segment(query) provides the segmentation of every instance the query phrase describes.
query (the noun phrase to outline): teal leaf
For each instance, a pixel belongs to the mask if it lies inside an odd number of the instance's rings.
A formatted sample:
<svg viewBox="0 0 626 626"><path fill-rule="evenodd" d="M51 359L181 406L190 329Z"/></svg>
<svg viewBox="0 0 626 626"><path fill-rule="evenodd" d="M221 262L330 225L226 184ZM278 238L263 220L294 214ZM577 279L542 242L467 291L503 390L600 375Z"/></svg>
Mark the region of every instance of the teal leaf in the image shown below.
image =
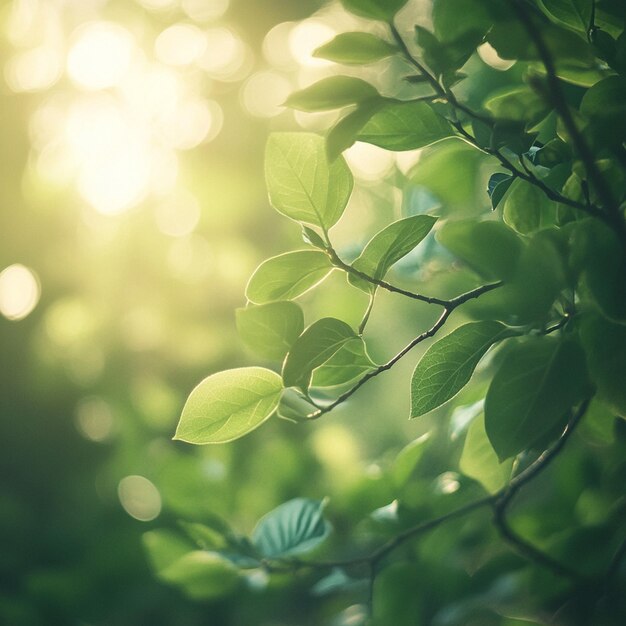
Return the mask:
<svg viewBox="0 0 626 626"><path fill-rule="evenodd" d="M324 138L312 133L283 132L270 135L265 152L265 175L270 201L277 211L295 220L319 226L328 229L336 223L343 213L353 188L353 177L343 158L339 157L330 163L327 157Z"/></svg>
<svg viewBox="0 0 626 626"><path fill-rule="evenodd" d="M332 387L347 384L355 381L376 367L367 352L365 342L360 336L347 341L323 364L314 371L311 386L316 387Z"/></svg>
<svg viewBox="0 0 626 626"><path fill-rule="evenodd" d="M411 418L419 417L440 406L456 395L469 381L474 370L479 361L493 344L511 335L513 331L496 321L482 321L463 325L432 345L419 362L413 374L411 389Z"/></svg>
<svg viewBox="0 0 626 626"><path fill-rule="evenodd" d="M298 387L304 390L308 388L313 370L323 364L329 359L348 341L355 338L356 334L352 328L343 321L333 318L323 318L310 325L293 345L285 360L283 367L283 376L285 387Z"/></svg>
<svg viewBox="0 0 626 626"><path fill-rule="evenodd" d="M333 267L328 256L323 251L307 249L285 253L264 261L255 271L250 279L246 288L246 296L249 301L259 304L280 300L291 300L301 295L318 284L332 271Z"/></svg>
<svg viewBox="0 0 626 626"><path fill-rule="evenodd" d="M436 113L428 103L421 101L410 101L404 102L390 101L372 115L358 133L357 139L390 150L399 151L417 149L431 144L442 139L453 135L452 127L445 119Z"/></svg>
<svg viewBox="0 0 626 626"><path fill-rule="evenodd" d="M342 0L342 3L346 9L355 14L366 18L379 20L387 22L393 19L395 15L407 2L407 0Z"/></svg>
<svg viewBox="0 0 626 626"><path fill-rule="evenodd" d="M397 47L370 33L360 32L350 32L337 35L334 39L315 50L313 56L348 65L361 65L375 62L397 53Z"/></svg>
<svg viewBox="0 0 626 626"><path fill-rule="evenodd" d="M290 107L298 110L311 112L337 109L347 106L364 102L379 97L377 90L369 83L358 78L345 76L332 76L323 79L312 85L290 95L285 104Z"/></svg>
<svg viewBox="0 0 626 626"><path fill-rule="evenodd" d="M323 516L323 502L302 498L297 498L282 504L264 516L258 523L253 532L252 539L253 545L263 557L273 559L308 553L320 544L328 535L330 531L330 526Z"/></svg>
<svg viewBox="0 0 626 626"><path fill-rule="evenodd" d="M478 482L490 493L496 493L507 484L511 476L513 463L512 458L500 463L500 462L485 432L484 415L482 414L472 421L468 430L459 464L459 468L462 473Z"/></svg>
<svg viewBox="0 0 626 626"><path fill-rule="evenodd" d="M174 439L196 444L221 443L233 441L255 429L270 417L277 407L283 386L281 377L273 371L258 367L248 367L219 372L204 379L191 393L184 406Z"/></svg>
<svg viewBox="0 0 626 626"><path fill-rule="evenodd" d="M506 355L489 388L485 402L485 426L488 437L500 460L504 460L532 446L559 426L564 426L567 419L567 412L590 393L584 354L579 344L573 339L560 340L552 337L536 337L514 346Z"/></svg>
<svg viewBox="0 0 626 626"><path fill-rule="evenodd" d="M495 173L490 178L488 182L488 193L491 200L492 209L496 209L514 180L513 176L501 173Z"/></svg>
<svg viewBox="0 0 626 626"><path fill-rule="evenodd" d="M429 215L415 215L394 222L375 235L368 243L362 252L352 265L353 268L375 279L380 280L384 277L390 267L414 249L426 236L432 228L437 218ZM347 278L354 285L365 291L373 291L376 286L350 273Z"/></svg>
<svg viewBox="0 0 626 626"><path fill-rule="evenodd" d="M236 314L237 329L241 338L248 347L264 358L279 360L283 359L291 346L304 329L304 317L301 308L295 303L288 301L277 301L257 306L251 305L245 308L237 309Z"/></svg>

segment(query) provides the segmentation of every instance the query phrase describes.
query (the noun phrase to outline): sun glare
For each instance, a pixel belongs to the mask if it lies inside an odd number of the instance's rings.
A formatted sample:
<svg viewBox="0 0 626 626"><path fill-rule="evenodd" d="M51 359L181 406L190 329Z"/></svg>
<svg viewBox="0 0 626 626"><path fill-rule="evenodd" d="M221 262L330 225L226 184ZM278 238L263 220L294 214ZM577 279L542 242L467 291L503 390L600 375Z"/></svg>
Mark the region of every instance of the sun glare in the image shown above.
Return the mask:
<svg viewBox="0 0 626 626"><path fill-rule="evenodd" d="M40 296L40 287L36 276L30 269L20 264L14 264L4 269L0 274L0 313L10 320L17 321L25 318L31 313L38 303Z"/></svg>

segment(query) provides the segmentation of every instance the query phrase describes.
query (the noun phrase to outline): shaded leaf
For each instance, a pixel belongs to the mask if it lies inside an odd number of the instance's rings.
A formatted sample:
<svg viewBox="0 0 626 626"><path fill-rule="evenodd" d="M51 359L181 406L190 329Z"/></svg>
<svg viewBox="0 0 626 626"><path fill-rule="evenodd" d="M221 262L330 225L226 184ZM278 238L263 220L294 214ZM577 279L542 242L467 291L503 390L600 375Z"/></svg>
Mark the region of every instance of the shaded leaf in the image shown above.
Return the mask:
<svg viewBox="0 0 626 626"><path fill-rule="evenodd" d="M572 339L561 340L550 337L536 337L514 346L506 355L488 390L485 402L485 425L487 434L500 460L504 460L532 446L560 425L565 425L568 411L590 393L584 354L579 344Z"/></svg>
<svg viewBox="0 0 626 626"><path fill-rule="evenodd" d="M397 47L370 33L360 32L350 32L337 35L334 39L315 50L313 56L348 65L361 65L375 62L396 53Z"/></svg>
<svg viewBox="0 0 626 626"><path fill-rule="evenodd" d="M313 372L311 387L331 387L346 384L355 381L377 366L368 355L365 343L361 337L357 337L346 342L322 365Z"/></svg>
<svg viewBox="0 0 626 626"><path fill-rule="evenodd" d="M259 522L253 532L252 541L259 553L266 558L278 558L307 553L319 545L328 535L330 531L330 525L325 520L322 513L323 507L323 502L302 498L297 498L282 504L264 516Z"/></svg>
<svg viewBox="0 0 626 626"><path fill-rule="evenodd" d="M512 331L498 322L492 321L466 323L432 345L419 362L413 374L411 388L411 418L418 417L438 407L453 397L466 385L479 361L493 344L512 335Z"/></svg>
<svg viewBox="0 0 626 626"><path fill-rule="evenodd" d="M342 3L346 9L355 14L363 17L385 21L391 20L398 11L406 4L407 0L342 0Z"/></svg>
<svg viewBox="0 0 626 626"><path fill-rule="evenodd" d="M323 79L312 85L290 95L285 104L292 108L304 111L320 111L331 110L367 101L379 97L377 90L369 83L358 78L345 76L332 76Z"/></svg>

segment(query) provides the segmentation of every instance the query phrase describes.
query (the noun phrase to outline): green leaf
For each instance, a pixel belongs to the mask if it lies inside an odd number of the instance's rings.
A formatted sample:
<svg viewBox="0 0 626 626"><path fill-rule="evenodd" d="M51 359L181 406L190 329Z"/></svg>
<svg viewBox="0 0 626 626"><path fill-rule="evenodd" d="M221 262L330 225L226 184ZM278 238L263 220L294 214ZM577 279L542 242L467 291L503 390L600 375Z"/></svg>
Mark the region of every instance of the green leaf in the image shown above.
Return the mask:
<svg viewBox="0 0 626 626"><path fill-rule="evenodd" d="M375 62L397 53L397 48L391 44L370 33L360 32L341 33L328 43L315 50L313 56L348 65L361 65Z"/></svg>
<svg viewBox="0 0 626 626"><path fill-rule="evenodd" d="M283 367L283 376L285 387L298 387L304 390L308 388L313 370L323 364L339 350L343 344L356 337L356 333L349 325L342 321L334 318L323 318L310 325L296 341L288 354Z"/></svg>
<svg viewBox="0 0 626 626"><path fill-rule="evenodd" d="M307 416L316 411L317 407L307 400L301 392L293 388L287 388L283 390L277 411L278 417L295 423L302 422L307 420Z"/></svg>
<svg viewBox="0 0 626 626"><path fill-rule="evenodd" d="M538 0L538 5L544 12L549 17L558 23L569 27L575 30L586 34L591 25L592 8L594 0Z"/></svg>
<svg viewBox="0 0 626 626"><path fill-rule="evenodd" d="M484 415L482 414L473 420L468 430L459 464L460 471L467 476L477 481L490 493L495 493L504 487L508 482L511 476L513 462L512 459L500 462L485 432Z"/></svg>
<svg viewBox="0 0 626 626"><path fill-rule="evenodd" d="M401 8L406 4L407 0L342 0L342 3L347 10L357 15L367 18L381 20L386 22L390 21Z"/></svg>
<svg viewBox="0 0 626 626"><path fill-rule="evenodd" d="M597 388L598 398L606 404L619 415L626 416L626 326L614 323L603 317L592 312L582 317L580 333L582 343L585 349L590 375Z"/></svg>
<svg viewBox="0 0 626 626"><path fill-rule="evenodd" d="M488 184L488 193L491 200L492 209L495 210L510 187L514 179L513 176L499 173L495 173L490 178Z"/></svg>
<svg viewBox="0 0 626 626"><path fill-rule="evenodd" d="M212 599L222 597L234 591L239 581L239 573L236 567L228 560L215 552L201 551L192 551L159 572L159 577L167 583L180 587L190 597L194 599Z"/></svg>
<svg viewBox="0 0 626 626"><path fill-rule="evenodd" d="M255 429L270 417L277 407L283 386L281 377L273 371L258 367L249 367L228 370L214 374L204 379L191 393L184 406L174 439L196 444L223 443L235 440Z"/></svg>
<svg viewBox="0 0 626 626"><path fill-rule="evenodd" d="M160 529L146 532L142 535L142 542L147 553L148 559L153 569L157 573L171 565L183 556L193 550L193 545L187 540L181 537L177 534L169 530Z"/></svg>
<svg viewBox="0 0 626 626"><path fill-rule="evenodd" d="M325 520L322 514L323 502L302 498L297 498L282 504L264 516L259 522L254 530L252 537L252 542L261 555L266 558L279 558L307 553L319 545L328 535L330 531L330 525Z"/></svg>
<svg viewBox="0 0 626 626"><path fill-rule="evenodd" d="M437 239L441 244L466 263L479 274L488 279L507 280L513 276L523 245L521 239L515 232L499 221L489 221L477 222L473 220L448 221L437 232Z"/></svg>
<svg viewBox="0 0 626 626"><path fill-rule="evenodd" d="M379 280L383 278L389 269L393 265L416 247L426 236L432 228L437 218L429 215L415 215L394 222L386 227L372 238L352 265L353 268L369 276ZM376 286L350 273L347 278L354 285L367 292L375 291Z"/></svg>
<svg viewBox="0 0 626 626"><path fill-rule="evenodd" d="M419 417L440 406L456 395L468 382L477 364L491 346L495 343L513 334L511 330L498 322L492 321L481 321L467 324L458 328L432 345L419 362L413 374L411 388L411 418Z"/></svg>
<svg viewBox="0 0 626 626"><path fill-rule="evenodd" d="M367 101L379 97L377 90L369 83L358 78L345 76L332 76L323 79L316 83L289 96L285 104L292 108L308 112L331 110Z"/></svg>
<svg viewBox="0 0 626 626"><path fill-rule="evenodd" d="M389 101L372 116L359 131L357 139L389 150L399 151L417 149L431 144L442 139L454 135L451 126L445 119L436 113L428 103L421 101L409 101L405 102Z"/></svg>
<svg viewBox="0 0 626 626"><path fill-rule="evenodd" d="M324 138L312 133L275 133L269 136L265 153L265 175L270 201L277 211L295 220L319 226L328 229L338 221L344 211L353 187L353 177L342 156L329 163L326 152Z"/></svg>
<svg viewBox="0 0 626 626"><path fill-rule="evenodd" d="M505 120L531 122L536 122L546 116L549 111L549 107L540 95L533 91L527 86L514 86L502 89L493 94L485 101L484 106L492 115L500 120Z"/></svg>
<svg viewBox="0 0 626 626"><path fill-rule="evenodd" d="M397 488L401 488L406 484L423 455L426 443L430 438L430 433L426 433L410 443L401 450L395 459L392 470L392 477L394 484Z"/></svg>
<svg viewBox="0 0 626 626"><path fill-rule="evenodd" d="M493 18L490 11L491 0L433 0L432 16L435 33L441 42L448 43L458 39L469 33L477 33L484 35L493 23Z"/></svg>
<svg viewBox="0 0 626 626"><path fill-rule="evenodd" d="M322 365L314 371L311 384L312 387L330 387L342 385L355 381L374 368L376 364L372 361L367 352L365 343L361 337L357 337L346 342Z"/></svg>
<svg viewBox="0 0 626 626"><path fill-rule="evenodd" d="M534 232L543 226L554 223L555 211L555 203L549 200L541 189L523 180L517 179L512 184L504 203L503 212L504 221L515 230L522 234L528 234Z"/></svg>
<svg viewBox="0 0 626 626"><path fill-rule="evenodd" d="M327 149L328 157L332 162L345 150L354 144L361 129L372 116L385 105L386 100L382 98L370 101L360 105L353 111L341 119L332 127L327 136Z"/></svg>
<svg viewBox="0 0 626 626"><path fill-rule="evenodd" d="M550 337L536 337L514 346L506 355L488 390L485 402L485 425L487 434L500 460L509 458L532 446L553 430L566 423L568 411L590 393L584 354L579 344L571 338L561 340Z"/></svg>
<svg viewBox="0 0 626 626"><path fill-rule="evenodd" d="M237 329L244 343L261 356L270 359L281 360L304 328L304 317L301 308L295 303L288 301L278 301L256 306L251 306L237 309L236 314Z"/></svg>
<svg viewBox="0 0 626 626"><path fill-rule="evenodd" d="M252 302L259 304L280 300L290 300L298 297L321 282L333 269L330 259L323 251L307 249L285 253L264 261L255 271L250 279L246 288L246 298Z"/></svg>

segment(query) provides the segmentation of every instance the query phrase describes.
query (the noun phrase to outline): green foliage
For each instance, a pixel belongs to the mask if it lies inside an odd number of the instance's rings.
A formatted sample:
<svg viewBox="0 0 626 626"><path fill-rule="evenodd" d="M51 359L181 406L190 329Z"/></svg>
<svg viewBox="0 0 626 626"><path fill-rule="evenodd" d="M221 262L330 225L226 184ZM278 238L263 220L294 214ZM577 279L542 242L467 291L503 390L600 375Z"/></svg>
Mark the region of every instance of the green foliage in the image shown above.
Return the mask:
<svg viewBox="0 0 626 626"><path fill-rule="evenodd" d="M399 55L406 62L399 71L390 59L390 79L374 87L367 67L359 77L332 76L291 95L286 104L301 111L346 110L323 136L308 132L272 133L266 145L265 170L270 202L280 213L299 223L310 249L289 252L262 263L247 284L248 305L236 314L242 340L266 359L284 359L281 375L256 367L213 374L190 395L176 437L197 443L236 439L274 413L293 422L312 422L341 407L353 435L372 424L392 442L370 476L357 474L356 449L347 433L321 425L312 435L317 456L329 465L330 514L344 532L335 542L318 501L300 497L279 506L260 521L250 540L225 540L243 568L262 566L270 576L306 571L325 575L309 585L315 594L341 594L367 606L366 617L354 614L354 624L512 624L511 614L541 623L543 616L567 613L575 579L587 603L571 624L592 623L599 610L598 589L616 576L617 540L607 544L585 571L564 546L581 543L591 527L615 538L619 533L615 506L624 493L619 479L626 404L623 383L626 315L623 122L626 97L622 66L623 16L608 3L574 0L499 3L474 0L434 0L429 18L418 24L403 23L402 0L343 0L344 7L363 18L386 22L387 38L367 32L345 32L315 51L318 57L357 67ZM383 180L360 185L350 211L344 216L354 179L341 153L358 141L393 152L420 150L413 167L391 167ZM367 397L369 382L391 370L416 347L434 341L419 357L411 380L383 382ZM408 444L391 420L404 409L409 394L410 416L423 435ZM330 281L302 302L313 321L305 329L302 309L290 301L320 283L333 269L346 274L348 284ZM503 59L515 61L515 67L500 72L481 60L493 55L486 43ZM528 492L529 512L522 514L508 506L522 487ZM581 458L595 468L588 495L582 495ZM329 556L319 562L294 559L318 547ZM357 244L371 225L376 233L359 253ZM538 477L564 462L553 482ZM531 495L535 479L549 495ZM492 524L479 517L478 509L490 509ZM595 516L585 497L592 498L602 512ZM372 354L391 353L378 365L368 354ZM618 612L605 623L617 626L623 613ZM518 554L506 557L500 539ZM353 623L345 613L331 623ZM547 582L545 569L563 582ZM415 32L415 42L404 41L406 32ZM211 548L224 560L226 548ZM397 349L401 335L413 337ZM605 446L607 460L594 447Z"/></svg>

